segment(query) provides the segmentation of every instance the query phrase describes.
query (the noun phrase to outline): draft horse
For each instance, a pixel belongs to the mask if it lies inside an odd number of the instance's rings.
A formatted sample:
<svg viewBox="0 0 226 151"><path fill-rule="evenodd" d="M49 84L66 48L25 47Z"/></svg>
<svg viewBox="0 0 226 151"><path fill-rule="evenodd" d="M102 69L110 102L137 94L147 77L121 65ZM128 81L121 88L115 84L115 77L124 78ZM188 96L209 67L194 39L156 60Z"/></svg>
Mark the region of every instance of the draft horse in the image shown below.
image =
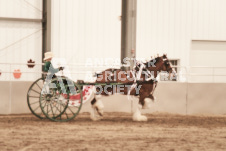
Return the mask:
<svg viewBox="0 0 226 151"><path fill-rule="evenodd" d="M164 56L159 56L144 63L136 63L135 67L131 70L126 72L121 69L109 69L105 70L98 74L95 75L97 76L96 83L98 84L109 83L108 85L103 86L95 88L95 92L93 100L91 102L92 107L91 118L93 120L97 120L102 119L104 106L101 100L101 95L108 96L117 92L122 94L129 95L134 95L139 97L139 102L137 110L133 113L133 117L132 117L134 121L147 121L147 117L141 114L140 110L148 108L149 104L148 103L155 100L153 93L157 85L157 81L156 78L161 71L165 71L169 73L170 76L173 70L169 61L166 54L162 55ZM120 83L117 87L111 87L110 83Z"/></svg>

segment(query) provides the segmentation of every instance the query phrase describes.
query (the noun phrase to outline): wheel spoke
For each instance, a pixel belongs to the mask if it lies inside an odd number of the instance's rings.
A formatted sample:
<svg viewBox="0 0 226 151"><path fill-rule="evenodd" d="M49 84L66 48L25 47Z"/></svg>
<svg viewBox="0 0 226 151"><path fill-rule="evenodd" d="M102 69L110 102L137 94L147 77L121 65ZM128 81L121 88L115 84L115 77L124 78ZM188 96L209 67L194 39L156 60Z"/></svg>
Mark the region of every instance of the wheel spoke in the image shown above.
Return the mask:
<svg viewBox="0 0 226 151"><path fill-rule="evenodd" d="M39 108L41 107L39 106L32 111L35 111Z"/></svg>
<svg viewBox="0 0 226 151"><path fill-rule="evenodd" d="M60 113L60 120L61 118L62 113L61 108L61 107L60 103L57 103L57 105L60 105L55 107L57 108L57 109ZM57 102L59 102L59 98L61 97L58 97L57 100ZM60 109L58 108L59 107L60 107Z"/></svg>
<svg viewBox="0 0 226 151"><path fill-rule="evenodd" d="M37 103L41 101L37 101L29 104L32 105Z"/></svg>
<svg viewBox="0 0 226 151"><path fill-rule="evenodd" d="M59 111L57 107L57 104L54 106L55 110L54 114L56 114L57 110Z"/></svg>
<svg viewBox="0 0 226 151"><path fill-rule="evenodd" d="M69 110L74 114L75 114L71 109L68 105Z"/></svg>
<svg viewBox="0 0 226 151"><path fill-rule="evenodd" d="M67 111L64 112L66 115L68 119L68 116L66 112ZM65 107L62 103L61 105L65 108Z"/></svg>
<svg viewBox="0 0 226 151"><path fill-rule="evenodd" d="M38 89L42 90L42 89L36 82L35 84L40 88Z"/></svg>
<svg viewBox="0 0 226 151"><path fill-rule="evenodd" d="M56 105L56 109L61 113L61 109L60 111L59 109ZM58 104L57 103L57 105L58 105Z"/></svg>
<svg viewBox="0 0 226 151"><path fill-rule="evenodd" d="M67 117L68 120L68 115L65 110L65 113Z"/></svg>
<svg viewBox="0 0 226 151"><path fill-rule="evenodd" d="M61 111L61 104L60 106L60 113ZM61 119L63 118L61 117L62 115L61 113L60 118Z"/></svg>
<svg viewBox="0 0 226 151"><path fill-rule="evenodd" d="M46 101L45 104L43 107L44 109L47 103ZM42 102L42 101L41 100L41 102Z"/></svg>
<svg viewBox="0 0 226 151"><path fill-rule="evenodd" d="M49 105L47 105L47 115L49 113L48 108L49 110Z"/></svg>
<svg viewBox="0 0 226 151"><path fill-rule="evenodd" d="M50 105L52 112L53 116L55 116L55 114L53 112L53 108L51 102Z"/></svg>
<svg viewBox="0 0 226 151"><path fill-rule="evenodd" d="M30 89L33 91L40 95L41 94L37 91L33 89Z"/></svg>
<svg viewBox="0 0 226 151"><path fill-rule="evenodd" d="M38 88L30 90L31 91L36 91L37 94L38 92L38 91L42 89L43 91L50 92L46 95L42 95L40 98L40 101L43 100L46 102L41 102L41 111L42 109L44 115L49 119L53 121L58 121L62 122L64 121L68 121L72 119L77 116L81 108L82 104L77 104L77 106L71 106L69 98L69 94L65 93L66 94L62 94L62 92L61 87L64 86L67 92L69 86L72 86L68 83L65 83L65 79L66 80L64 77L60 77L63 79L59 79L55 78L51 80L51 83L55 83L56 84L56 88L52 89L48 89L49 88L45 83L43 87L42 84L40 82L36 84L34 82L35 87L39 87ZM81 91L80 86L75 83L74 82L75 92L75 93L80 95L81 97ZM30 98L34 97L32 96L36 97L36 95L32 95ZM63 82L63 84L59 82L59 81ZM34 104L36 103L34 98ZM50 97L50 101L49 99Z"/></svg>
<svg viewBox="0 0 226 151"><path fill-rule="evenodd" d="M47 105L47 110L48 108L47 114L51 112L52 111L48 109L49 107L49 105Z"/></svg>
<svg viewBox="0 0 226 151"><path fill-rule="evenodd" d="M37 117L41 119L44 119L46 117L44 113L45 112L42 112L43 107L41 107L45 104L42 103L43 101L41 96L40 98L42 86L43 78L40 78L38 79L32 83L32 84L29 88L28 92L27 93L27 103L29 108L32 113L33 114ZM40 104L37 103L39 102ZM46 107L46 104L45 105Z"/></svg>
<svg viewBox="0 0 226 151"><path fill-rule="evenodd" d="M35 98L41 98L38 96L30 96L28 97Z"/></svg>

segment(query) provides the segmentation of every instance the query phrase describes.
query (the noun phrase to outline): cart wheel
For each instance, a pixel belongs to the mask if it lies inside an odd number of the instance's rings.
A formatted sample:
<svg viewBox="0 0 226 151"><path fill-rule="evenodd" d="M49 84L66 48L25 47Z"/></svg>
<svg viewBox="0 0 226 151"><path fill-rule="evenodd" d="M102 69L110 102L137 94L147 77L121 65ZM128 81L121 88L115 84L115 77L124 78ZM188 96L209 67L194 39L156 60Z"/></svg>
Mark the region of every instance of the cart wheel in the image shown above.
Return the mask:
<svg viewBox="0 0 226 151"><path fill-rule="evenodd" d="M46 118L42 111L40 107L40 102L39 100L41 93L44 83L44 79L42 78L37 79L34 83L33 81L33 83L30 87L27 94L27 100L28 106L31 112L37 117L41 119L42 119Z"/></svg>
<svg viewBox="0 0 226 151"><path fill-rule="evenodd" d="M60 77L52 79L51 83L48 84L48 88L47 92L41 94L40 99L40 106L42 111L48 119L53 120L51 121L63 122L68 121L76 117L78 114L82 106L82 92L80 86L72 81L63 77ZM70 88L74 88L74 90L75 90L73 95L77 95L78 99L76 105L72 105L70 98L71 93L70 92Z"/></svg>

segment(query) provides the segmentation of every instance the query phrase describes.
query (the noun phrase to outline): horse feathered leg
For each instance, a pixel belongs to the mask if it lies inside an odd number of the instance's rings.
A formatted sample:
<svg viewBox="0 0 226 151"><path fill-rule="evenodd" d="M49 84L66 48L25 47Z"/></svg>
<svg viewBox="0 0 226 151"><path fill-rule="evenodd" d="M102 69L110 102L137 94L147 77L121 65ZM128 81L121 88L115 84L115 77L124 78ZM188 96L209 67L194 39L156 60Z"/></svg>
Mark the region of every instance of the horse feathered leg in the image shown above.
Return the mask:
<svg viewBox="0 0 226 151"><path fill-rule="evenodd" d="M140 94L139 101L137 109L134 113L133 116L133 120L136 121L146 121L148 120L147 117L141 114L141 109L145 109L149 108L149 104L151 99L148 97L150 93L149 90L150 92L150 90L142 86L139 92Z"/></svg>
<svg viewBox="0 0 226 151"><path fill-rule="evenodd" d="M93 106L96 110L99 115L102 116L103 116L103 110L104 106L101 99L101 95L96 95L95 98L97 100L94 104Z"/></svg>
<svg viewBox="0 0 226 151"><path fill-rule="evenodd" d="M100 98L102 97L99 95L95 95L94 99L91 101L92 107L91 115L90 118L95 121L98 120L102 119L103 115L103 110L104 106Z"/></svg>
<svg viewBox="0 0 226 151"><path fill-rule="evenodd" d="M143 104L142 109L149 109L150 107L150 102L153 100L151 99L147 97L147 98L144 99L144 106Z"/></svg>
<svg viewBox="0 0 226 151"><path fill-rule="evenodd" d="M142 107L142 105L140 104L138 104L138 107L136 111L134 112L133 117L133 121L147 121L148 120L146 116L142 115L141 116L141 111L140 111Z"/></svg>
<svg viewBox="0 0 226 151"><path fill-rule="evenodd" d="M154 102L156 102L156 97L152 94L151 93L148 97Z"/></svg>

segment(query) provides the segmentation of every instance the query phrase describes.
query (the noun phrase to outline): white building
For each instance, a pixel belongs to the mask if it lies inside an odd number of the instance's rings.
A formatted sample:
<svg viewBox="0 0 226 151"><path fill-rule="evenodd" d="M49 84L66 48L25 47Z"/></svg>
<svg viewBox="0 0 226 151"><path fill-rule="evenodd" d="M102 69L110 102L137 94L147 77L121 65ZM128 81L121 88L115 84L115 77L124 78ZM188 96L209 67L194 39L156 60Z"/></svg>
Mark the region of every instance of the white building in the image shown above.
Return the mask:
<svg viewBox="0 0 226 151"><path fill-rule="evenodd" d="M226 36L226 0L138 0L137 13L137 47L136 52L137 58L145 58L152 55L166 53L171 60L175 60L175 63L180 66L207 66L210 68L189 69L189 73L200 74L206 78L190 77L191 81L200 81L221 82L225 82L226 68L211 68L214 67L225 67L226 65ZM69 64L85 64L88 58L95 59L99 58L101 59L112 58L116 60L120 58L121 36L121 23L119 19L121 15L121 0L58 0L52 0L52 50L56 56L66 58ZM0 20L0 63L25 63L30 59L34 60L38 63L41 63L42 48L41 43L42 31L42 26L41 22L25 22ZM0 17L25 18L29 18L42 19L42 0L31 0L27 1L19 0L0 0ZM20 67L23 72L37 72L42 70L40 66L35 69L29 69L16 65L0 65L0 70L10 72ZM71 68L72 72L76 70L77 77L82 68ZM23 76L24 80L31 76ZM30 79L32 80L41 75L38 75ZM4 77L6 80L9 76ZM188 72L183 68L184 72Z"/></svg>

